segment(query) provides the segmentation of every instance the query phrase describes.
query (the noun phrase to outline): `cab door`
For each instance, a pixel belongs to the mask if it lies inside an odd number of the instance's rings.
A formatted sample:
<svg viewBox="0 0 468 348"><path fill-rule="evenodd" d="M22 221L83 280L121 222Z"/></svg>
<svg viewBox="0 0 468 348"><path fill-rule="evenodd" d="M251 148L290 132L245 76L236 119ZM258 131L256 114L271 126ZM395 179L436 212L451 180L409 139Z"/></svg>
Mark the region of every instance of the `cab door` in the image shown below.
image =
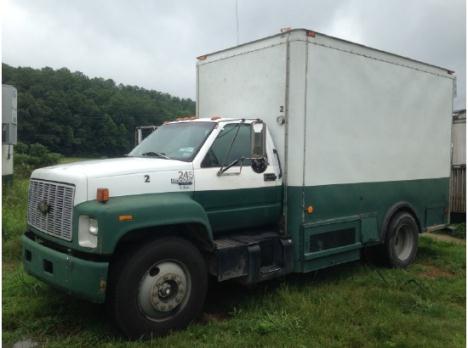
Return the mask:
<svg viewBox="0 0 468 348"><path fill-rule="evenodd" d="M246 123L227 123L218 130L210 146L202 152L198 163L194 163L195 188L194 197L204 208L208 215L213 231L217 232L277 224L281 215L282 195L282 189L279 164L273 152L273 144L269 135L267 135L267 169L262 173L256 173L251 167L250 160L244 158L251 157L251 125ZM224 163L224 167L236 160L240 161L223 173L219 175L220 168Z"/></svg>

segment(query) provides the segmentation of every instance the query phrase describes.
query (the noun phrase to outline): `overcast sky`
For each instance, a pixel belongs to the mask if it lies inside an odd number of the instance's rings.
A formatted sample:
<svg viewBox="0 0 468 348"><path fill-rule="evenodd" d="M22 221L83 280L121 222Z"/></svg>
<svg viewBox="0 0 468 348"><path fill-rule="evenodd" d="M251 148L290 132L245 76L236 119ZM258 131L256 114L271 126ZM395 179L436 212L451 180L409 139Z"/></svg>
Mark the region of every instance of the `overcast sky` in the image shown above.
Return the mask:
<svg viewBox="0 0 468 348"><path fill-rule="evenodd" d="M236 0L209 1L205 0L168 1L150 0L127 1L121 0L1 0L3 4L2 33L2 61L14 66L50 67L57 68L66 67L73 71L78 70L92 77L112 78L119 83L136 85L169 93L181 97L195 98L195 56L236 45ZM241 43L278 33L282 27L306 28L455 70L458 78L458 96L455 102L455 108L465 107L466 61L465 0L307 0L288 1L270 0L258 1L238 0L239 28L239 39Z"/></svg>

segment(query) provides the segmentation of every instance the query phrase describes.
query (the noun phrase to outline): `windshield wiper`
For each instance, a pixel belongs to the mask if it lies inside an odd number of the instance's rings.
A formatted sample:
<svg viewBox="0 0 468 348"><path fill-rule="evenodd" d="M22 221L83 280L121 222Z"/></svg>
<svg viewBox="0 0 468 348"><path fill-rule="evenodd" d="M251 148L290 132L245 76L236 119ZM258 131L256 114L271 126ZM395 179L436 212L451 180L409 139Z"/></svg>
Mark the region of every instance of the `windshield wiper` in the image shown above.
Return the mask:
<svg viewBox="0 0 468 348"><path fill-rule="evenodd" d="M161 152L154 152L150 151L152 152L146 152L141 154L142 156L155 157L167 159L171 159L168 156Z"/></svg>

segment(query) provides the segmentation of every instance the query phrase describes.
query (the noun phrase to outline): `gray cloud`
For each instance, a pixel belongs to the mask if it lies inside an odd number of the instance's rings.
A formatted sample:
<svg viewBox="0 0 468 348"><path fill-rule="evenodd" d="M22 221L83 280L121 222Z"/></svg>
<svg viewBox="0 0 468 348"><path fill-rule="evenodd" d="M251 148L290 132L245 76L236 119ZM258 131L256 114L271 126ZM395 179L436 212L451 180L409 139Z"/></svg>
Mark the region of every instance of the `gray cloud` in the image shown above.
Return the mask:
<svg viewBox="0 0 468 348"><path fill-rule="evenodd" d="M236 45L235 0L217 1L202 0L194 1L154 1L148 0L132 1L89 0L71 1L49 0L4 0L2 61L15 66L50 67L59 68L65 66L72 70L78 70L88 75L114 79L118 82L151 88L183 97L195 98L195 56ZM458 95L454 106L460 108L465 106L466 62L465 2L461 0L394 0L292 1L266 0L256 1L238 0L240 42L246 42L276 33L283 27L303 27L455 70L458 78Z"/></svg>

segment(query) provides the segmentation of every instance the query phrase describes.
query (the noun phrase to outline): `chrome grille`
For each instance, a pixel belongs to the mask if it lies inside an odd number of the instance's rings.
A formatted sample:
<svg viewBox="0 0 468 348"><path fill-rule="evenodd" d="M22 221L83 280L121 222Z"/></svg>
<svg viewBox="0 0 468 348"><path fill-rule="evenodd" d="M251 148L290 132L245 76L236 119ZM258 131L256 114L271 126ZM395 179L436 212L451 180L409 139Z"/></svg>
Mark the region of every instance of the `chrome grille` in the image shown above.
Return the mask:
<svg viewBox="0 0 468 348"><path fill-rule="evenodd" d="M38 180L31 180L29 188L28 215L28 223L35 228L43 232L66 240L71 241L72 237L72 220L74 195L75 187L71 185L53 182Z"/></svg>

